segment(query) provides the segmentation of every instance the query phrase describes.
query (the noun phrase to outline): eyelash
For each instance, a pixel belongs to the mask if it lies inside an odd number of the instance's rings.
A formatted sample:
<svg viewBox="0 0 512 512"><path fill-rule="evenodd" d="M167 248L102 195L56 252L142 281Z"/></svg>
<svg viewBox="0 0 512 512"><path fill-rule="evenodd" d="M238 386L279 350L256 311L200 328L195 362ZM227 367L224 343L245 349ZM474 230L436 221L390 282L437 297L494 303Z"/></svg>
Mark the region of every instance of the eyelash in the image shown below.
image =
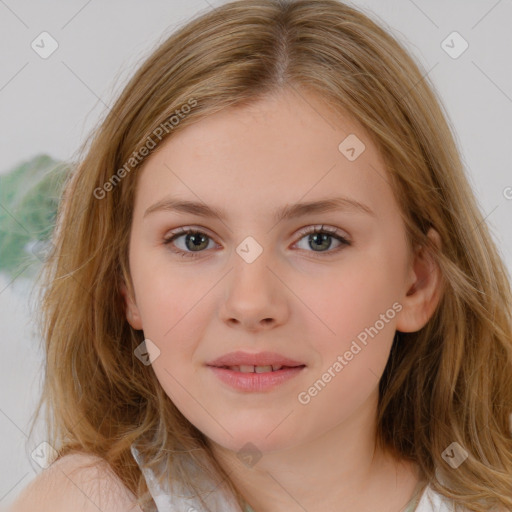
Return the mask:
<svg viewBox="0 0 512 512"><path fill-rule="evenodd" d="M320 258L324 254L331 255L340 251L345 246L350 246L351 242L344 237L340 235L338 230L333 228L327 228L322 225L318 230L316 226L312 229L310 227L304 229L299 232L299 241L307 235L312 234L324 233L338 240L341 244L337 249L317 252L315 251L307 251L319 256ZM171 243L181 236L189 234L194 234L205 235L212 241L212 237L197 229L191 228L179 228L179 229L169 234L171 236L164 237L164 245L171 245ZM205 251L183 251L179 249L170 248L171 251L183 257L188 257L195 258L200 257L200 253Z"/></svg>

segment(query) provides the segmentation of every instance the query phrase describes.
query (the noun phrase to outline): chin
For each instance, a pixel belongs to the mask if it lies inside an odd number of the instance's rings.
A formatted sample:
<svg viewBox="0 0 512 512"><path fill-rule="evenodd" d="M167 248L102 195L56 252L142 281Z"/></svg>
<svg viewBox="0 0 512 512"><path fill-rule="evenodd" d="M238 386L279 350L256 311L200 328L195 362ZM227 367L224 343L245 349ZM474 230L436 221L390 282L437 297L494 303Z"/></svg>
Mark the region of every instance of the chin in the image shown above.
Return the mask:
<svg viewBox="0 0 512 512"><path fill-rule="evenodd" d="M233 435L230 436L225 433L221 436L209 437L210 440L224 449L236 453L241 460L246 456L254 458L260 458L267 453L288 449L292 447L299 442L289 431L283 429L283 431L278 433L274 423L273 425L263 429L249 428L241 428L235 431L235 426L227 429Z"/></svg>

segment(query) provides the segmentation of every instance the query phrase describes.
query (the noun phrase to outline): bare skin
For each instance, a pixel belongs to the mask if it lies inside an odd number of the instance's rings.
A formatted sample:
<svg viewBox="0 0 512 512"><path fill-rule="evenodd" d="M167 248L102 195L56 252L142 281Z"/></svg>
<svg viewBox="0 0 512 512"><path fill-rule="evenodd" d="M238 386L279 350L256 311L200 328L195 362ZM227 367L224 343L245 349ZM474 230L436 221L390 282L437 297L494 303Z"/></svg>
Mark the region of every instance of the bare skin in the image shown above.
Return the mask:
<svg viewBox="0 0 512 512"><path fill-rule="evenodd" d="M130 492L113 472L105 461L96 456L82 453L71 453L60 458L38 474L22 492L7 510L7 512L66 512L73 510L84 512L141 512L143 511L137 506L135 496Z"/></svg>
<svg viewBox="0 0 512 512"><path fill-rule="evenodd" d="M331 109L314 96L287 91L246 108L226 110L179 131L148 160L139 178L130 243L130 268L134 286L134 296L125 288L128 321L156 345L161 352L152 364L161 385L187 419L206 435L215 453L256 512L376 511L399 512L411 497L420 476L415 464L396 464L387 452L374 449L378 383L386 364L396 330L413 333L425 326L441 296L440 273L423 250L411 251L406 244L405 227L379 154L366 132L350 118L334 117ZM306 364L301 373L268 392L241 392L220 381L205 363L236 349L248 352L273 351ZM353 210L309 214L275 223L273 211L286 205L344 195L367 206L374 214ZM162 209L145 214L150 207L171 195L223 209L227 216L222 220ZM300 229L323 226L335 229L352 244L343 246L334 237L328 250L314 249ZM378 325L378 333L336 373L332 368L338 357L349 352L352 342L367 328ZM167 245L163 240L180 227L191 227L207 236L203 248L196 252L184 235ZM351 133L365 144L365 150L352 162L337 147ZM264 251L250 264L235 251L249 235ZM244 465L236 455L249 442L262 457L253 465ZM322 390L313 395L307 391L331 367L331 378ZM195 255L185 258L173 252L171 248ZM432 229L428 235L439 245L439 235Z"/></svg>

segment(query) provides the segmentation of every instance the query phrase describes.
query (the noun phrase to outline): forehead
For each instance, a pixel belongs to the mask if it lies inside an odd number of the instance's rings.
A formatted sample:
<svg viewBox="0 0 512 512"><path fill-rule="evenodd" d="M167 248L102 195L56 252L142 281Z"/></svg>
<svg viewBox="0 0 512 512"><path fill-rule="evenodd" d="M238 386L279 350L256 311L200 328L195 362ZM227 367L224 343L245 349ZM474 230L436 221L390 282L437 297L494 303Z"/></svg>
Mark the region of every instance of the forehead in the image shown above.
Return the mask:
<svg viewBox="0 0 512 512"><path fill-rule="evenodd" d="M264 213L269 207L341 195L370 206L374 212L383 214L396 206L381 156L365 130L351 116L335 114L329 104L317 96L287 91L258 101L249 106L229 108L204 118L172 134L145 163L138 180L136 210L145 209L169 195L204 203L222 210L251 211Z"/></svg>

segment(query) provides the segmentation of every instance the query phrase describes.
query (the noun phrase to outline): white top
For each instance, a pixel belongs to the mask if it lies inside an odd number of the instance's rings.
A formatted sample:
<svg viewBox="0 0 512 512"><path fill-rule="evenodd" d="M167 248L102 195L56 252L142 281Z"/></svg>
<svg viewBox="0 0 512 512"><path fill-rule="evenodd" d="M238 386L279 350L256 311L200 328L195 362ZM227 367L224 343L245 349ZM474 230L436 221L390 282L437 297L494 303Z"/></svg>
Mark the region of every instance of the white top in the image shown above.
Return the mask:
<svg viewBox="0 0 512 512"><path fill-rule="evenodd" d="M166 482L161 486L152 470L144 466L143 461L137 449L132 444L131 451L145 478L150 492L157 506L156 512L198 512L203 512L203 508L198 500L179 483L174 483L171 492ZM205 491L214 491L204 497L211 510L226 512L243 512L233 498L213 482L207 483L203 477L195 479ZM450 500L435 492L429 484L423 491L414 512L454 512L454 507ZM200 476L197 468L190 463L190 474Z"/></svg>
<svg viewBox="0 0 512 512"><path fill-rule="evenodd" d="M414 512L450 512L454 511L453 504L445 497L436 492L428 485L424 490L422 494L419 502Z"/></svg>
<svg viewBox="0 0 512 512"><path fill-rule="evenodd" d="M163 485L160 485L154 471L149 468L144 466L144 461L134 444L132 444L131 451L145 478L149 491L155 502L157 507L156 512L203 512L204 509L199 500L190 490L185 488L180 482L172 482L171 487L173 488L169 489L169 482L165 479ZM183 457L183 464L189 468L188 472L202 491L204 491L203 498L211 510L226 512L242 512L235 499L222 487L214 482L208 481L191 460L185 455L175 455Z"/></svg>

